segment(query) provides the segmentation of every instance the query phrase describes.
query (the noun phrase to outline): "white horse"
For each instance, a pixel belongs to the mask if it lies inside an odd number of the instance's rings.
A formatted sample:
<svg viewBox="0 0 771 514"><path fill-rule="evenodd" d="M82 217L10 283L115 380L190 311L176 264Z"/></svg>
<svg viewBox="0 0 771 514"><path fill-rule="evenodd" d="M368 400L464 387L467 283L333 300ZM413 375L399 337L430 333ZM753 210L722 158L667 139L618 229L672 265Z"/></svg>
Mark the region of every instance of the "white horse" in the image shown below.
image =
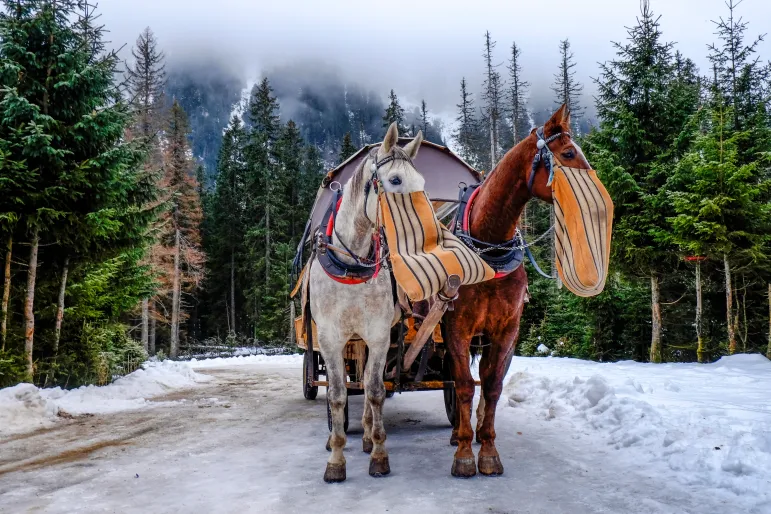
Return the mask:
<svg viewBox="0 0 771 514"><path fill-rule="evenodd" d="M328 441L331 452L324 476L325 482L340 482L346 480L346 463L343 452L346 441L344 426L344 409L347 400L346 377L344 354L346 343L356 335L365 341L369 351L364 377L365 405L362 423L364 429L363 450L371 454L369 472L373 476L385 476L391 471L385 446L386 436L382 415L385 392L383 376L387 353L390 346L390 331L399 314L396 300L393 296L390 271L383 267L376 278L365 283L352 285L339 283L328 276L318 261L314 260L311 267L309 280L311 313L318 330L318 344L326 365L328 383L327 396L332 416L332 432ZM356 170L344 188L342 199L336 218L332 242L335 247L346 249L356 256L369 256L372 244L378 209L377 193L371 181L376 177L381 188L390 193L406 193L423 190L425 181L412 164L423 139L422 132L404 148L398 146L398 130L395 122L389 128L383 142L376 153L370 154ZM335 255L344 262L355 263L353 259L341 252Z"/></svg>

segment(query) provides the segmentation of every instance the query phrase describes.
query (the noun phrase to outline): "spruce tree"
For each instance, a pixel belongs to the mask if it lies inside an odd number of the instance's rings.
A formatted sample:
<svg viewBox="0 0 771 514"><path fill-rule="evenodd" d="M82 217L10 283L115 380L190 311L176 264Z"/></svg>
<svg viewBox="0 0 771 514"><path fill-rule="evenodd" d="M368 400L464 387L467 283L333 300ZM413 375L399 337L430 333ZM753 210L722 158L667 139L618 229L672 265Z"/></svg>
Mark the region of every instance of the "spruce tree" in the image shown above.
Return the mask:
<svg viewBox="0 0 771 514"><path fill-rule="evenodd" d="M211 234L207 237L210 275L207 279L210 294L221 294L225 297L223 302L214 305L225 305L228 333L236 333L238 329L238 309L236 299L240 300L243 294L243 279L240 270L245 260L244 249L244 240L247 224L247 218L245 210L247 203L247 161L245 157L247 134L239 117L234 116L224 135L217 166L217 172L214 191L211 203ZM221 287L227 283L227 289Z"/></svg>
<svg viewBox="0 0 771 514"><path fill-rule="evenodd" d="M458 108L458 116L456 117L457 127L453 135L458 148L459 155L476 168L481 166L481 162L478 158L476 150L478 145L476 139L478 131L478 124L475 116L474 101L471 94L468 90L465 78L462 78L460 85L460 90L461 94L460 103L455 106Z"/></svg>
<svg viewBox="0 0 771 514"><path fill-rule="evenodd" d="M559 71L554 76L554 82L552 86L552 90L555 95L555 105L560 106L566 104L571 115L571 123L576 128L583 114L583 109L580 102L580 97L583 90L583 85L576 80L574 67L576 67L573 54L570 50L570 41L567 39L561 41L559 46L560 56Z"/></svg>
<svg viewBox="0 0 771 514"><path fill-rule="evenodd" d="M338 160L340 163L344 162L357 151L356 147L353 145L350 132L346 132L345 136L344 136Z"/></svg>
<svg viewBox="0 0 771 514"><path fill-rule="evenodd" d="M201 248L200 227L202 216L198 187L194 174L194 165L191 159L188 139L189 129L186 115L178 102L174 101L169 116L166 131L166 149L164 163L164 188L169 194L169 209L162 240L167 252L166 258L171 281L170 333L170 342L169 355L173 358L178 357L180 342L180 324L185 315L182 294L194 290L202 278L205 256Z"/></svg>
<svg viewBox="0 0 771 514"><path fill-rule="evenodd" d="M251 127L246 155L249 173L247 180L249 195L247 203L247 217L252 221L247 230L246 238L248 247L252 278L248 285L247 299L255 337L257 334L262 298L267 297L271 274L271 262L273 242L273 224L276 220L275 216L279 209L282 199L274 190L278 182L276 150L276 144L281 132L278 103L267 78L263 78L260 84L255 86L251 95L248 117Z"/></svg>
<svg viewBox="0 0 771 514"><path fill-rule="evenodd" d="M420 117L420 129L422 130L424 138L427 140L429 139L429 126L428 113L426 104L425 100L421 100ZM413 136L415 133L413 130Z"/></svg>
<svg viewBox="0 0 771 514"><path fill-rule="evenodd" d="M600 130L590 135L586 148L591 159L608 185L615 204L615 212L612 260L631 276L648 277L651 290L652 334L649 360L660 363L662 328L660 298L661 278L675 267L676 250L659 235L668 230L666 198L661 189L666 181L665 167L657 167L662 149L669 149L695 109L695 103L674 102L671 44L663 42L658 20L645 0L636 25L629 29L627 43L615 43L617 58L601 64L601 77L595 80L598 90L596 105L600 119ZM669 154L667 158L676 160L677 155Z"/></svg>
<svg viewBox="0 0 771 514"><path fill-rule="evenodd" d="M139 36L134 47L131 51L134 62L126 68L128 100L134 111L134 121L131 132L132 136L138 138L148 147L148 157L145 164L146 173L155 174L161 166L160 143L157 133L163 128L164 114L164 89L166 85L165 56L158 48L158 42L152 31L148 26ZM145 349L149 349L150 319L154 311L154 301L149 298L142 298L141 313L141 341Z"/></svg>
<svg viewBox="0 0 771 514"><path fill-rule="evenodd" d="M392 123L396 123L400 134L403 134L407 132L405 125L405 113L399 102L397 97L393 89L391 89L388 97L389 103L386 108L385 113L382 119L383 121L382 126L386 128L390 126Z"/></svg>
<svg viewBox="0 0 771 514"><path fill-rule="evenodd" d="M530 84L522 78L522 68L520 63L521 51L516 43L512 43L511 51L511 55L508 67L509 73L509 79L508 100L512 126L513 144L514 146L528 135L530 127L529 116L526 99Z"/></svg>
<svg viewBox="0 0 771 514"><path fill-rule="evenodd" d="M496 44L492 39L488 30L485 34L485 42L483 56L485 60L486 73L482 88L483 90L482 97L485 102L485 121L487 125L489 136L489 152L490 171L492 171L497 163L499 155L499 124L502 113L502 104L503 84L500 75L496 69L499 65L493 63L493 58L492 54Z"/></svg>

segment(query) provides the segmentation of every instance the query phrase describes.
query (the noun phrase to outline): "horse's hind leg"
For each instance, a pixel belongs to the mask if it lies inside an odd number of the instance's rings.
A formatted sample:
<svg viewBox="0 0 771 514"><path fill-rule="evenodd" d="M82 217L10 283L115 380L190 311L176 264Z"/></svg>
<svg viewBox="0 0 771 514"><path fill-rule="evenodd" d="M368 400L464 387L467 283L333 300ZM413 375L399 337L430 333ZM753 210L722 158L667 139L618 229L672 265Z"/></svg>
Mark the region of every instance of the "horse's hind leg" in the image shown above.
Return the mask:
<svg viewBox="0 0 771 514"><path fill-rule="evenodd" d="M345 415L344 410L347 398L345 367L343 356L343 350L345 343L337 344L324 341L321 331L319 329L320 345L326 365L328 382L327 395L332 417L332 432L329 438L328 444L331 449L331 454L329 458L324 476L325 482L343 482L346 478L346 463L343 452L346 442L346 436L344 428Z"/></svg>
<svg viewBox="0 0 771 514"><path fill-rule="evenodd" d="M477 438L481 445L478 460L478 469L481 474L490 476L503 475L504 469L495 445L496 432L494 427L496 409L503 387L503 380L507 372L510 362L510 357L517 334L516 330L513 335L510 333L498 339L489 349L480 364L480 376L482 387L483 400L480 400L480 406L483 411L482 420L477 429Z"/></svg>
<svg viewBox="0 0 771 514"><path fill-rule="evenodd" d="M372 433L373 419L372 409L370 404L367 400L365 395L364 408L364 412L362 418L362 424L364 431L362 442L363 453L371 453L373 449Z"/></svg>
<svg viewBox="0 0 771 514"><path fill-rule="evenodd" d="M386 434L383 421L383 406L386 394L383 379L383 375L387 353L390 343L390 334L385 339L373 344L368 341L369 350L368 361L365 373L365 423L368 409L371 416L371 427L370 431L372 447L369 470L369 474L376 477L388 475L390 471L389 458L385 448ZM366 450L366 438L365 440L365 452Z"/></svg>

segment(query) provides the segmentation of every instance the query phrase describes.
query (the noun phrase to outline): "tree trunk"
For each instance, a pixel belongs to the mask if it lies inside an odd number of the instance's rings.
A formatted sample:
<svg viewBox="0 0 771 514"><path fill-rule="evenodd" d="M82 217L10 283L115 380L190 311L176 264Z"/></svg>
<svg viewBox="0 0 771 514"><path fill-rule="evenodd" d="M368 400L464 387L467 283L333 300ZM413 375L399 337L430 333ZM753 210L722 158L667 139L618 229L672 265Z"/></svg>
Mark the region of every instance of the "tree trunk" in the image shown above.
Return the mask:
<svg viewBox="0 0 771 514"><path fill-rule="evenodd" d="M270 280L270 208L269 197L266 197L266 225L265 248L265 286L267 291Z"/></svg>
<svg viewBox="0 0 771 514"><path fill-rule="evenodd" d="M60 285L57 308L55 325L54 354L54 358L57 355L59 346L64 313L66 288L67 282L69 263L69 256L67 256L64 261Z"/></svg>
<svg viewBox="0 0 771 514"><path fill-rule="evenodd" d="M34 308L35 285L36 281L39 242L39 229L35 227L30 244L30 255L28 265L27 291L24 314L25 320L25 351L27 358L27 371L29 381L33 380L33 354L35 323Z"/></svg>
<svg viewBox="0 0 771 514"><path fill-rule="evenodd" d="M730 265L728 259L727 254L724 254L725 283L726 295L726 310L728 338L728 346L729 354L733 354L736 353L737 346L733 313L733 295Z"/></svg>
<svg viewBox="0 0 771 514"><path fill-rule="evenodd" d="M230 277L230 330L234 333L236 332L235 317L235 259L234 257L235 251L233 247L231 247Z"/></svg>
<svg viewBox="0 0 771 514"><path fill-rule="evenodd" d="M651 297L652 319L652 333L650 353L650 361L654 363L662 363L662 358L661 337L662 325L660 305L660 299L659 278L655 273L651 273Z"/></svg>
<svg viewBox="0 0 771 514"><path fill-rule="evenodd" d="M150 326L149 329L148 352L151 356L156 354L156 319L154 301L151 301L149 307Z"/></svg>
<svg viewBox="0 0 771 514"><path fill-rule="evenodd" d="M496 156L495 125L495 121L493 116L491 113L490 122L490 133L491 155L491 162L490 173L494 169L496 162Z"/></svg>
<svg viewBox="0 0 771 514"><path fill-rule="evenodd" d="M767 358L771 359L771 282L768 285L768 295L769 317L769 327L767 352L766 354Z"/></svg>
<svg viewBox="0 0 771 514"><path fill-rule="evenodd" d="M141 338L141 342L146 352L149 348L148 342L149 332L149 299L145 297L142 301L142 307Z"/></svg>
<svg viewBox="0 0 771 514"><path fill-rule="evenodd" d="M169 355L173 358L178 357L179 349L179 329L180 307L180 252L181 240L179 227L175 231L175 243L174 266L172 302L171 324L170 347Z"/></svg>
<svg viewBox="0 0 771 514"><path fill-rule="evenodd" d="M11 279L12 242L13 242L12 236L8 237L5 263L3 295L2 302L2 319L0 322L0 333L2 340L2 350L4 351L6 346L7 330L8 309L10 297Z"/></svg>
<svg viewBox="0 0 771 514"><path fill-rule="evenodd" d="M696 266L696 314L695 325L697 337L697 357L699 363L707 363L707 356L704 344L702 330L702 293L701 270L701 263L697 261Z"/></svg>

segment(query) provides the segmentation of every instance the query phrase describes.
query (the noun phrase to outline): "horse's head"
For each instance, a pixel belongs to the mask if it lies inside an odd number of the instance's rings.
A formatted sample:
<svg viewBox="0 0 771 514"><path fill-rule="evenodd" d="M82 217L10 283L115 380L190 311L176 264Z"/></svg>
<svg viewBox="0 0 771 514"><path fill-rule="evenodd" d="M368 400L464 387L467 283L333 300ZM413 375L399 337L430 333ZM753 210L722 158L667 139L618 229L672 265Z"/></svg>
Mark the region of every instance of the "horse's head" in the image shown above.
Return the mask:
<svg viewBox="0 0 771 514"><path fill-rule="evenodd" d="M567 105L563 104L543 126L542 140L548 141L548 147L551 152L562 165L570 168L585 169L592 169L581 149L571 136L570 129L570 114ZM552 188L549 184L549 174L546 170L545 162L541 160L537 165L534 177L532 167L527 173L528 182L532 183L530 191L533 196L552 204ZM533 129L528 139L528 143L532 146L534 155L539 151L538 142L541 137L537 134L538 129Z"/></svg>
<svg viewBox="0 0 771 514"><path fill-rule="evenodd" d="M533 163L527 177L529 190L533 196L554 204L557 268L566 287L579 296L592 296L601 292L604 286L608 270L613 210L613 204L606 190L570 133L570 114L564 104L546 123L543 128L533 130L529 138L529 144L535 144Z"/></svg>
<svg viewBox="0 0 771 514"><path fill-rule="evenodd" d="M366 198L366 209L367 217L375 221L377 209L377 194L370 190L376 182L387 193L409 193L424 190L425 179L417 170L412 161L417 155L423 140L422 131L403 148L398 146L398 129L396 123L391 123L383 142L377 151L370 154L364 163L363 172L367 180L365 187L368 191Z"/></svg>

